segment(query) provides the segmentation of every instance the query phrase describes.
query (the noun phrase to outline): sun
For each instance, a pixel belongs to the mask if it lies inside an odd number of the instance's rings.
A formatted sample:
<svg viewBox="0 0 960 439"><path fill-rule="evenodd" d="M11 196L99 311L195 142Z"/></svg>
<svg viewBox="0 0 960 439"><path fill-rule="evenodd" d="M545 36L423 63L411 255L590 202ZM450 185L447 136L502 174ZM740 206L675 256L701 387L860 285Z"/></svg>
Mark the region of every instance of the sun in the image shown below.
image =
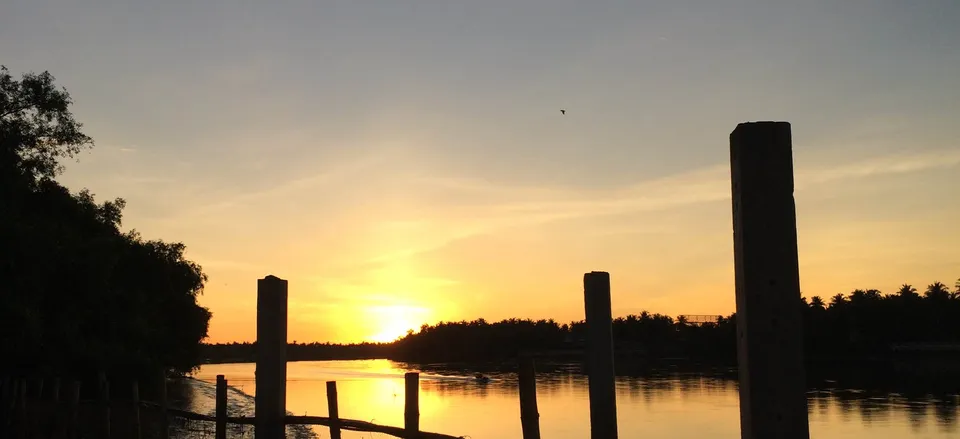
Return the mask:
<svg viewBox="0 0 960 439"><path fill-rule="evenodd" d="M371 341L385 343L391 342L404 335L410 330L416 330L421 324L426 322L425 318L428 313L426 309L418 307L402 305L391 305L387 306L376 306L368 308L368 314L373 321L374 333L368 337Z"/></svg>

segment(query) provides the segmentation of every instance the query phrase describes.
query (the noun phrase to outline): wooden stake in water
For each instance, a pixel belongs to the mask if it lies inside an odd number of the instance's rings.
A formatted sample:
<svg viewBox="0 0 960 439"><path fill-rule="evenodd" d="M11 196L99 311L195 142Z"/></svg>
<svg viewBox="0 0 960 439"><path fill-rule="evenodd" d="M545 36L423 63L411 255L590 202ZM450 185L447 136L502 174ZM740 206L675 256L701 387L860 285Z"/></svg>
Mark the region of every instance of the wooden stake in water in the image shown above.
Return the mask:
<svg viewBox="0 0 960 439"><path fill-rule="evenodd" d="M216 429L215 433L216 439L226 439L227 413L227 405L228 401L227 396L227 381L224 375L217 375L216 380Z"/></svg>
<svg viewBox="0 0 960 439"><path fill-rule="evenodd" d="M27 388L28 382L25 378L20 380L18 416L17 425L19 438L25 438L26 434L28 418L27 415Z"/></svg>
<svg viewBox="0 0 960 439"><path fill-rule="evenodd" d="M408 433L416 433L420 431L419 426L419 373L415 372L409 372L405 374L405 407L404 411L405 429Z"/></svg>
<svg viewBox="0 0 960 439"><path fill-rule="evenodd" d="M519 378L519 391L522 429L523 439L540 439L539 415L538 410L536 392L536 381L535 366L533 358L528 356L524 356L520 358L518 380Z"/></svg>
<svg viewBox="0 0 960 439"><path fill-rule="evenodd" d="M61 384L61 379L58 377L54 378L53 385L51 391L52 392L51 399L55 404L59 403L60 388Z"/></svg>
<svg viewBox="0 0 960 439"><path fill-rule="evenodd" d="M12 385L9 376L4 376L2 383L2 389L0 389L0 429L6 429L6 424L8 420L8 402L10 395Z"/></svg>
<svg viewBox="0 0 960 439"><path fill-rule="evenodd" d="M135 430L135 438L140 439L142 436L141 430L140 411L140 404L139 387L137 381L133 381L132 386L132 398L133 422Z"/></svg>
<svg viewBox="0 0 960 439"><path fill-rule="evenodd" d="M34 394L34 402L29 414L30 430L32 435L37 435L40 428L40 421L42 414L42 400L44 384L44 379L41 377L36 380L37 385Z"/></svg>
<svg viewBox="0 0 960 439"><path fill-rule="evenodd" d="M100 386L100 402L102 405L102 438L109 439L111 436L111 413L110 406L109 383L102 371L99 378Z"/></svg>
<svg viewBox="0 0 960 439"><path fill-rule="evenodd" d="M341 439L341 433L339 420L338 405L337 389L335 381L328 381L326 384L326 391L328 406L328 416L330 420L330 435L331 439Z"/></svg>
<svg viewBox="0 0 960 439"><path fill-rule="evenodd" d="M81 381L74 381L71 390L69 398L69 408L67 426L67 436L71 438L77 438L79 435L78 415L81 386Z"/></svg>

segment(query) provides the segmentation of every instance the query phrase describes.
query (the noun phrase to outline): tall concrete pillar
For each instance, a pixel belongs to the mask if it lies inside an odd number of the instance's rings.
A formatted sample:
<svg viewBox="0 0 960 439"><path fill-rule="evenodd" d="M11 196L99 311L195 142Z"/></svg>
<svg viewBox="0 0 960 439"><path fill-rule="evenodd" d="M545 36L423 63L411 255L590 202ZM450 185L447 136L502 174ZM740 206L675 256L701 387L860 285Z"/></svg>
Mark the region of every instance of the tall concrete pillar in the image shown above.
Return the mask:
<svg viewBox="0 0 960 439"><path fill-rule="evenodd" d="M286 414L285 405L287 331L288 282L271 275L258 280L256 370L255 411L256 420L255 439L283 439L285 435L284 418Z"/></svg>
<svg viewBox="0 0 960 439"><path fill-rule="evenodd" d="M611 297L610 276L605 272L591 272L584 275L584 290L586 325L586 365L588 376L588 385L591 429L591 439L617 439L617 419L613 349Z"/></svg>
<svg viewBox="0 0 960 439"><path fill-rule="evenodd" d="M741 438L746 439L809 439L803 355L802 324L792 154L791 127L787 122L754 122L739 124L730 137L736 295L738 364L740 389Z"/></svg>

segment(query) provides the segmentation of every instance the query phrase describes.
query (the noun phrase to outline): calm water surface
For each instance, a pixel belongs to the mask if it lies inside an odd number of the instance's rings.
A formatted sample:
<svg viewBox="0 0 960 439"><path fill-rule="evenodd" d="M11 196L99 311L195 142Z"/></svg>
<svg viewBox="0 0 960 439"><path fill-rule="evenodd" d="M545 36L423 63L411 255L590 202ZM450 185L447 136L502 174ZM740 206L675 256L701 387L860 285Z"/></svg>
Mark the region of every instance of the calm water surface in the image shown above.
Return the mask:
<svg viewBox="0 0 960 439"><path fill-rule="evenodd" d="M669 438L740 438L737 381L725 377L696 374L665 374L641 378L618 377L618 416L620 437ZM960 438L958 395L906 397L896 393L877 393L854 389L827 388L809 392L809 417L812 437L817 439ZM325 381L337 380L340 417L397 426L403 426L404 373L416 369L386 360L298 362L288 364L287 408L292 414L326 416ZM425 372L421 374L420 395L421 430L475 438L520 438L519 401L515 374L491 374L492 382L478 385L466 372L460 376ZM572 372L552 372L538 376L537 390L542 437L568 439L589 437L587 384L585 376ZM224 373L231 387L250 395L255 393L254 364L204 365L193 377L214 383L216 375ZM199 392L193 406L211 410L208 392ZM344 439L370 438L370 433L343 432ZM314 427L317 437L329 437L326 428ZM244 411L252 409L249 402L241 402ZM239 393L233 393L230 399L241 399Z"/></svg>

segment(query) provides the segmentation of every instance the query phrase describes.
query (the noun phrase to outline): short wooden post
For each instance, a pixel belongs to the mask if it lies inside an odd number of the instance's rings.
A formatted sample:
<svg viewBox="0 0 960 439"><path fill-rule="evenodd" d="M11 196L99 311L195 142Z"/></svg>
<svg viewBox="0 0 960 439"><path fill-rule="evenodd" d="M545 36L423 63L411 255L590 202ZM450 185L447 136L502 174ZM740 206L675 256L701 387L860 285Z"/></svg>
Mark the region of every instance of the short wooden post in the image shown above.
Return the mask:
<svg viewBox="0 0 960 439"><path fill-rule="evenodd" d="M270 275L258 280L257 307L257 320L255 413L256 425L254 432L255 439L283 439L285 435L284 419L286 415L285 402L288 292L288 282L275 276Z"/></svg>
<svg viewBox="0 0 960 439"><path fill-rule="evenodd" d="M519 391L521 418L523 439L540 439L539 415L538 410L536 392L536 381L535 366L533 358L529 356L522 356L520 360L518 377L519 381Z"/></svg>
<svg viewBox="0 0 960 439"><path fill-rule="evenodd" d="M415 372L407 372L405 375L405 400L404 417L405 421L404 425L407 433L412 434L420 431L419 426L419 373Z"/></svg>
<svg viewBox="0 0 960 439"><path fill-rule="evenodd" d="M159 383L160 415L160 439L169 439L169 416L168 412L169 408L169 404L167 394L167 387L166 370L161 368L159 375L160 382Z"/></svg>
<svg viewBox="0 0 960 439"><path fill-rule="evenodd" d="M28 381L25 379L20 379L20 388L18 398L18 415L17 419L18 433L18 438L25 438L27 433L28 423L27 408L27 391Z"/></svg>
<svg viewBox="0 0 960 439"><path fill-rule="evenodd" d="M12 381L8 375L3 378L2 391L0 398L0 429L5 429L9 420L9 411L12 388L15 387L14 381Z"/></svg>
<svg viewBox="0 0 960 439"><path fill-rule="evenodd" d="M37 379L37 385L35 391L35 398L38 400L42 399L42 395L44 386L44 380L42 377Z"/></svg>
<svg viewBox="0 0 960 439"><path fill-rule="evenodd" d="M44 379L41 377L36 380L36 388L34 391L34 400L29 414L30 430L30 435L35 436L39 435L40 423L40 418L44 415L43 410L42 398L44 385Z"/></svg>
<svg viewBox="0 0 960 439"><path fill-rule="evenodd" d="M53 409L51 421L48 430L50 433L51 437L61 437L64 421L64 410L60 403L60 393L61 379L58 377L54 377L51 388L51 402Z"/></svg>
<svg viewBox="0 0 960 439"><path fill-rule="evenodd" d="M586 361L588 380L591 432L591 439L617 439L617 416L612 328L610 273L593 271L584 275L584 292L587 340L586 352L587 356Z"/></svg>
<svg viewBox="0 0 960 439"><path fill-rule="evenodd" d="M224 375L217 375L216 380L216 426L215 435L216 439L226 439L227 415L227 406L228 402L227 397L227 381Z"/></svg>
<svg viewBox="0 0 960 439"><path fill-rule="evenodd" d="M337 389L335 381L328 381L326 384L326 391L328 406L328 416L330 420L330 435L331 439L341 439L341 434L339 418L338 405Z"/></svg>
<svg viewBox="0 0 960 439"><path fill-rule="evenodd" d="M111 437L111 413L110 406L109 383L104 373L100 371L99 378L100 403L102 406L102 416L101 420L102 424L101 427L102 437L108 439Z"/></svg>
<svg viewBox="0 0 960 439"><path fill-rule="evenodd" d="M51 399L55 405L59 403L61 381L60 377L55 377L52 384L51 393Z"/></svg>
<svg viewBox="0 0 960 439"><path fill-rule="evenodd" d="M800 306L800 294L791 130L789 122L757 122L739 124L730 136L730 144L738 357L741 433L743 439L777 438L784 439L809 439L809 432L803 354L802 312Z"/></svg>
<svg viewBox="0 0 960 439"><path fill-rule="evenodd" d="M137 381L133 381L132 386L132 406L133 412L132 414L133 418L132 420L134 425L135 431L135 438L140 439L142 436L141 422L140 411L140 403L139 386Z"/></svg>
<svg viewBox="0 0 960 439"><path fill-rule="evenodd" d="M4 409L6 416L5 422L8 429L15 421L16 417L17 403L19 398L20 386L20 380L16 378L12 378L9 383L10 387L5 404Z"/></svg>
<svg viewBox="0 0 960 439"><path fill-rule="evenodd" d="M75 438L79 437L79 428L78 417L81 386L82 385L81 381L74 381L70 390L68 418L66 425L66 433L69 438Z"/></svg>

